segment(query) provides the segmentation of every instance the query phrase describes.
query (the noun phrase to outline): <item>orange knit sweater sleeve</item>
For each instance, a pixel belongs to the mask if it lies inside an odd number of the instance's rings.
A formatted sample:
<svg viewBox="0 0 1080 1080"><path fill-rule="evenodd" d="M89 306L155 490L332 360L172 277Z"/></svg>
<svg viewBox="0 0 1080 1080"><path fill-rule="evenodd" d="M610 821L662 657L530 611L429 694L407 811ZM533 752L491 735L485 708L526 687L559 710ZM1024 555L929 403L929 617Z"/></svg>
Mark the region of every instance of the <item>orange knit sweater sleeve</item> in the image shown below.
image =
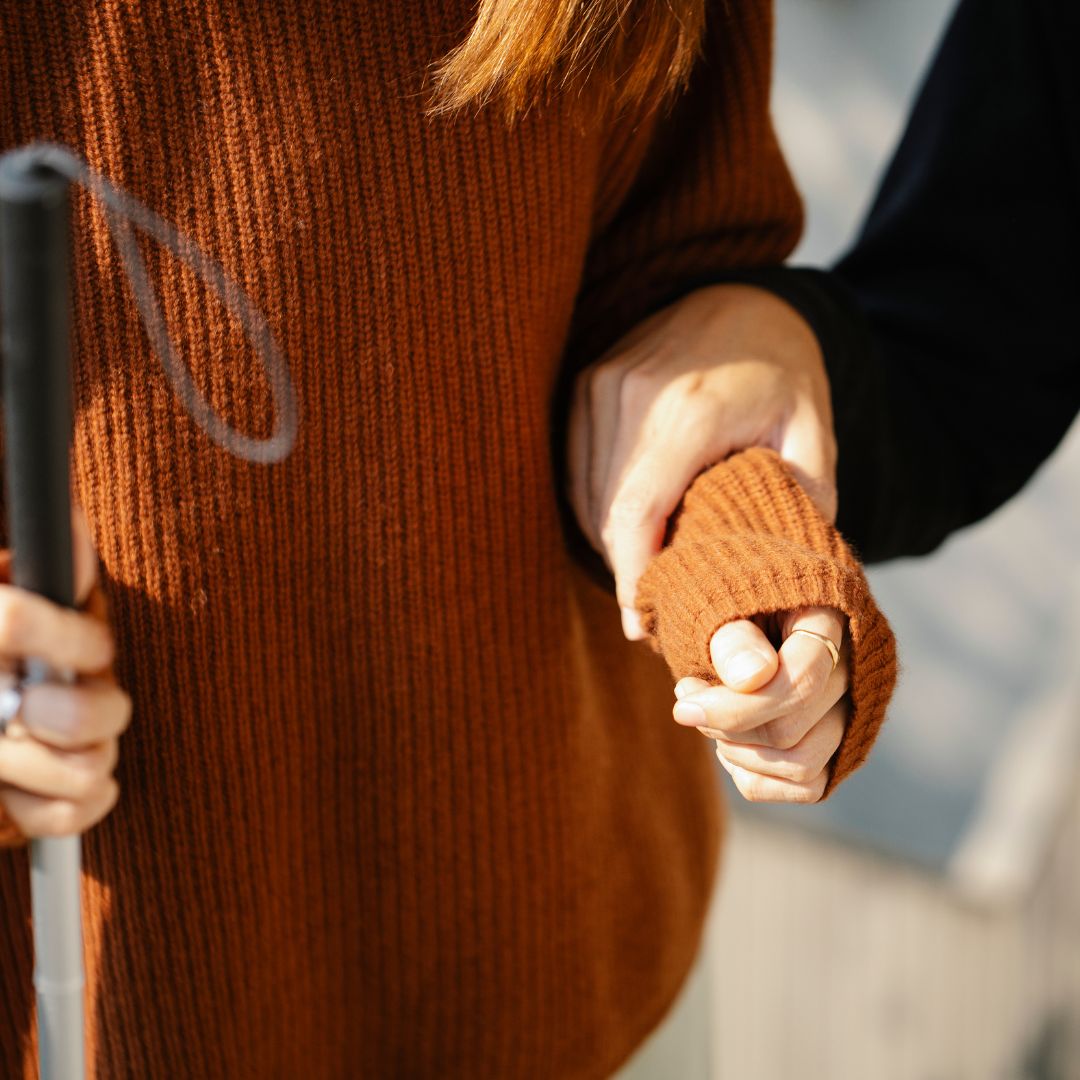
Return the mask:
<svg viewBox="0 0 1080 1080"><path fill-rule="evenodd" d="M757 447L735 455L701 474L689 488L669 527L667 543L640 579L637 602L653 646L662 654L676 678L691 676L717 683L708 648L714 631L729 621L810 606L828 606L840 610L849 618L851 715L823 797L864 761L882 723L897 675L897 659L894 635L870 593L862 568L839 533L820 515L792 473L774 451Z"/></svg>

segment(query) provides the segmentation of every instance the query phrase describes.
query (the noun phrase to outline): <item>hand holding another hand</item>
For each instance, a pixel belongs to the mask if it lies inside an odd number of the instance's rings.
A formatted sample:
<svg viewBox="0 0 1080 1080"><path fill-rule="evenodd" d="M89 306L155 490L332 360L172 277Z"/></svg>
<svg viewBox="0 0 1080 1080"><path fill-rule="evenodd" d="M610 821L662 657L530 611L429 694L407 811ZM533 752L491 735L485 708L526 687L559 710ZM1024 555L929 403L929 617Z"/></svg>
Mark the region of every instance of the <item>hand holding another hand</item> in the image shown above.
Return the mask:
<svg viewBox="0 0 1080 1080"><path fill-rule="evenodd" d="M580 527L613 572L626 635L633 640L644 636L634 608L638 579L662 543L667 522L696 475L734 452L755 446L771 447L791 469L823 517L832 523L836 515L836 450L829 385L820 348L810 327L794 309L765 289L743 285L717 285L696 290L644 321L577 377L568 430L569 495Z"/></svg>
<svg viewBox="0 0 1080 1080"><path fill-rule="evenodd" d="M727 623L713 634L709 649L720 682L716 686L694 678L683 678L674 689L678 700L672 713L678 723L696 728L717 742L716 755L742 795L749 801L814 802L821 798L829 778L828 766L843 737L850 711L848 662L849 652L843 616L831 608L807 608L770 619ZM783 643L777 652L762 626L773 631ZM834 663L832 653L821 637L837 646L838 662Z"/></svg>
<svg viewBox="0 0 1080 1080"><path fill-rule="evenodd" d="M577 378L569 432L570 497L581 528L613 572L626 636L633 640L646 636L635 609L639 578L661 548L670 518L698 474L734 453L758 445L776 450L823 518L831 524L836 514L835 461L829 386L817 338L795 310L766 290L740 285L719 285L697 290L643 322ZM835 609L816 606L726 624L712 635L710 653L719 684L684 677L676 687L675 719L717 740L717 756L748 800L815 802L827 789L829 762L842 740L850 713L846 617ZM833 644L839 656L835 664L830 648L815 633Z"/></svg>

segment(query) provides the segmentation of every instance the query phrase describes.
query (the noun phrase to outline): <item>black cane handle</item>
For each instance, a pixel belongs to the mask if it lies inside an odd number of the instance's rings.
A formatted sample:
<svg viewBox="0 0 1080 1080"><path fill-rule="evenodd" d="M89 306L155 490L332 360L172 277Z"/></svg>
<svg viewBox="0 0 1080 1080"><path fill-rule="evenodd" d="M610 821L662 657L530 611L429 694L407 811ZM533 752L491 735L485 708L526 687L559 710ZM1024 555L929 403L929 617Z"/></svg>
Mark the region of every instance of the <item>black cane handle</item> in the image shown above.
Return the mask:
<svg viewBox="0 0 1080 1080"><path fill-rule="evenodd" d="M13 551L13 583L66 606L74 604L69 459L72 424L72 398L70 360L69 225L69 180L57 172L38 163L24 151L13 151L0 158L0 330L2 334L4 445L8 538Z"/></svg>

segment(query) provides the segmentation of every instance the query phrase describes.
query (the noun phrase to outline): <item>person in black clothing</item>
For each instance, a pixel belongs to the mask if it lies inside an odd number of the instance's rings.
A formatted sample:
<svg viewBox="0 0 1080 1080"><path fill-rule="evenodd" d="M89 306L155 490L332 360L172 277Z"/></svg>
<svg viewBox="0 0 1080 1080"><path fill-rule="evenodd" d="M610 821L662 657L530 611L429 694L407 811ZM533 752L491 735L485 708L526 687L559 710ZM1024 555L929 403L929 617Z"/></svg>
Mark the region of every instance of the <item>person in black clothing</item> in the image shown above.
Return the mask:
<svg viewBox="0 0 1080 1080"><path fill-rule="evenodd" d="M961 0L929 72L900 144L854 249L831 271L777 266L717 275L701 281L578 376L569 423L581 427L598 379L618 389L619 409L610 410L606 432L593 416L588 446L575 465L574 511L585 533L601 539L620 597L633 597L637 578L662 543L667 516L681 497L685 477L750 444L772 446L787 461L814 500L867 563L930 552L955 530L981 519L1016 493L1060 442L1080 407L1079 281L1073 262L1080 254L1080 5L1064 0ZM734 626L715 665L755 652L767 676L776 656L758 626ZM800 751L797 747L747 767L766 776L783 776ZM702 691L679 684L677 694Z"/></svg>
<svg viewBox="0 0 1080 1080"><path fill-rule="evenodd" d="M795 468L822 509L835 514L834 465L837 472L840 530L868 563L929 552L954 531L987 515L1014 494L1058 445L1080 407L1080 271L1080 5L1067 0L962 0L949 25L869 215L851 252L832 270L780 267L738 271L693 283L701 299L699 315L675 304L676 333L658 312L656 338L669 353L673 338L712 380L716 422L731 433L722 451L772 444ZM611 440L629 441L629 427L649 415L650 391L644 384ZM643 347L639 341L618 345L578 380L593 381ZM717 440L689 433L682 443L683 456L698 455L700 469L716 460ZM653 370L652 399L674 392ZM647 560L644 554L614 574L636 576ZM607 516L631 520L634 515L617 506ZM667 470L657 441L656 476ZM625 502L648 502L637 490Z"/></svg>

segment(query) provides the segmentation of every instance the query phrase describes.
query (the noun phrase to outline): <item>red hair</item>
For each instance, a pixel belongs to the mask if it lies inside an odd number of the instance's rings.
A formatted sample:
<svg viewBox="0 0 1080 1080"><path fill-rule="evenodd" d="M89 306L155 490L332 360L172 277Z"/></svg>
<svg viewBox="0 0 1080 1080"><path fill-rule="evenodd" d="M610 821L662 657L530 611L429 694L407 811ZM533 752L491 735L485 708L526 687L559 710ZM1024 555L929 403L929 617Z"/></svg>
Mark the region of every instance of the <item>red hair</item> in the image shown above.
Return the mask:
<svg viewBox="0 0 1080 1080"><path fill-rule="evenodd" d="M705 0L479 0L476 18L468 37L437 65L434 110L439 113L498 102L513 118L554 92L580 92L588 81L591 100L596 98L617 109L657 102L684 86L698 51L705 20Z"/></svg>

